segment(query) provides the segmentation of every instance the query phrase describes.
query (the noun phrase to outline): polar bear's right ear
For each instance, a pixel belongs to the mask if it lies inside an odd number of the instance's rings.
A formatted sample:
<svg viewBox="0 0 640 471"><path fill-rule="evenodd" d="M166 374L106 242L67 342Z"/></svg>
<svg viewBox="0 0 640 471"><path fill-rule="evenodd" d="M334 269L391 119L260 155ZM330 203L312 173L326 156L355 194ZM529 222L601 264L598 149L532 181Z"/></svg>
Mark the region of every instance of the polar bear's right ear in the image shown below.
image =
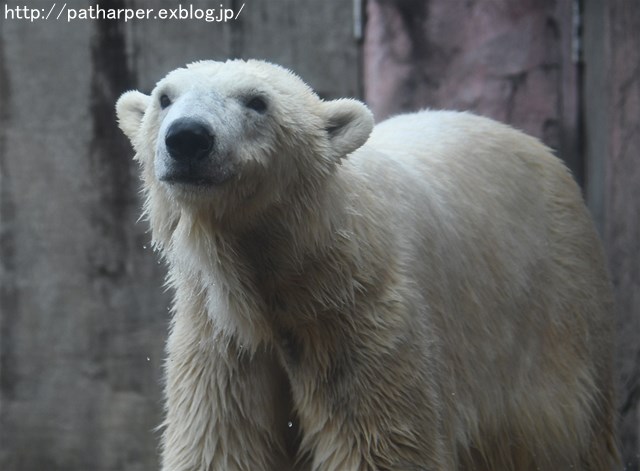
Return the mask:
<svg viewBox="0 0 640 471"><path fill-rule="evenodd" d="M118 100L116 104L116 113L118 120L119 127L133 144L136 140L141 126L142 119L149 103L150 97L138 91L127 91Z"/></svg>
<svg viewBox="0 0 640 471"><path fill-rule="evenodd" d="M333 150L342 158L362 146L367 140L373 128L374 122L372 113L364 103L353 99L338 99L323 103L326 127Z"/></svg>

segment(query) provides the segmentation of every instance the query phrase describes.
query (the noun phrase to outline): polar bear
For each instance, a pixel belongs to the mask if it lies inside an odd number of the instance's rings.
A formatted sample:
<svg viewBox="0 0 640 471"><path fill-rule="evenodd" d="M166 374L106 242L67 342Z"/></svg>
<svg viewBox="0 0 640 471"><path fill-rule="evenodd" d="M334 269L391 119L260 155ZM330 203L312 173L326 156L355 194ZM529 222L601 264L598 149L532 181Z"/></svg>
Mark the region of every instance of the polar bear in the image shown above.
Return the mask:
<svg viewBox="0 0 640 471"><path fill-rule="evenodd" d="M265 61L197 62L169 73L148 96L136 91L125 92L116 105L120 126L131 141L142 170L145 206L156 246L168 263L168 282L175 292L166 366L166 414L162 444L162 470L505 470L609 470L616 459L613 425L611 357L612 305L601 249L578 188L564 165L536 140L499 123L463 112L427 111L395 117L375 126L367 106L350 98L324 102L295 74Z"/></svg>

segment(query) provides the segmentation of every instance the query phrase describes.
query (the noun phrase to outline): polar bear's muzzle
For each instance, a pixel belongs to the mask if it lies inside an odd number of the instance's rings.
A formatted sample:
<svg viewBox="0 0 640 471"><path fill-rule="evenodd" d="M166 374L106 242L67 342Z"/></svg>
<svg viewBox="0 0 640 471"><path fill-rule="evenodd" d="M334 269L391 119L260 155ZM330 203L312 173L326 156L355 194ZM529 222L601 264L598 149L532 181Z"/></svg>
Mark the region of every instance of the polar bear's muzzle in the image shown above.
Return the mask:
<svg viewBox="0 0 640 471"><path fill-rule="evenodd" d="M155 162L157 179L170 184L177 183L193 185L214 185L223 183L233 176L232 166L230 160L222 155L217 148L215 136L210 126L202 121L194 118L179 118L170 124L165 133L163 143L159 147Z"/></svg>
<svg viewBox="0 0 640 471"><path fill-rule="evenodd" d="M207 156L213 147L214 141L214 136L208 126L196 120L187 118L181 118L172 123L166 133L165 140L166 149L170 157L179 162L191 162L200 160Z"/></svg>

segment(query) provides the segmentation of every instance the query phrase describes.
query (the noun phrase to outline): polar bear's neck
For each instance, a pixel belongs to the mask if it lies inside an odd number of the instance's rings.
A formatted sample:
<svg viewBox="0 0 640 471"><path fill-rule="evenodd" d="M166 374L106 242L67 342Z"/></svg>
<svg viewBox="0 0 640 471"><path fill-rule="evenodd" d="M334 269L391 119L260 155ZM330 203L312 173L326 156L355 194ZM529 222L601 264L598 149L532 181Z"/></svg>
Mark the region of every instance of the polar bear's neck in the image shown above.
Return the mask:
<svg viewBox="0 0 640 471"><path fill-rule="evenodd" d="M217 230L213 224L197 214L183 212L173 234L168 253L170 268L170 282L176 290L191 290L193 298L202 297L201 305L207 306L207 314L221 330L223 335L237 337L241 343L254 346L271 341L275 321L290 328L317 318L319 312L342 310L354 303L357 290L364 284L375 284L371 274L382 273L391 253L383 247L372 246L371 237L361 237L366 225L362 224L363 210L357 207L363 196L361 188L344 185L337 176L313 199L270 208L251 225L232 231ZM186 283L184 273L190 273L191 287L177 287L176 283ZM288 317L293 306L295 317Z"/></svg>

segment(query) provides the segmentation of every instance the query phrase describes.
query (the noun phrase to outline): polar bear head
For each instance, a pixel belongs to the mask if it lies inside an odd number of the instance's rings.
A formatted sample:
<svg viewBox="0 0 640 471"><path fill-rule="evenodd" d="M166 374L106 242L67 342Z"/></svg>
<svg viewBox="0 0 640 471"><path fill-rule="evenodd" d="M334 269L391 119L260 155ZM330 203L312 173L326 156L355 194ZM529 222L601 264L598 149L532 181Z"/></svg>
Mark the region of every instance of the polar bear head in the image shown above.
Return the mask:
<svg viewBox="0 0 640 471"><path fill-rule="evenodd" d="M226 62L201 61L173 71L158 83L150 95L135 91L125 92L118 101L116 109L120 127L131 141L142 167L147 199L146 210L153 222L154 215L170 225L176 212L193 211L207 212L220 225L246 221L276 204L290 204L291 198L309 197L320 190L341 159L364 144L373 128L373 119L367 107L356 100L346 99L323 101L296 75L278 66L260 61L231 60Z"/></svg>

